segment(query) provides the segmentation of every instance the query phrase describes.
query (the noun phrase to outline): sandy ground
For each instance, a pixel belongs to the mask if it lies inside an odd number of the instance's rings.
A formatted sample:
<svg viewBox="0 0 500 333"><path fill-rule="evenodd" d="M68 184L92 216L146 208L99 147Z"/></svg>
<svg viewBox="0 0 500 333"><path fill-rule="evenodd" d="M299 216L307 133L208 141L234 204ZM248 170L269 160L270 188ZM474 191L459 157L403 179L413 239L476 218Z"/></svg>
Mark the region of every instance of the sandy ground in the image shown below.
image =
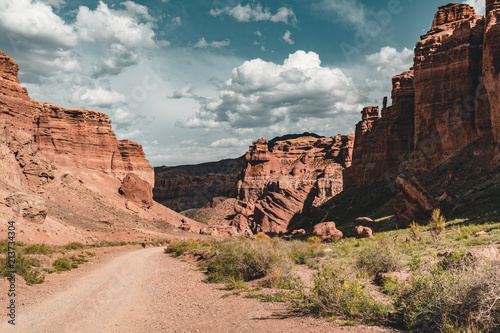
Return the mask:
<svg viewBox="0 0 500 333"><path fill-rule="evenodd" d="M108 253L97 256L92 262L66 273L48 275L45 284L34 286L18 285L16 326L9 325L4 314L0 326L0 332L86 332L90 333L103 332L306 332L394 332L389 329L368 326L344 327L315 318L298 316L289 312L283 303L265 303L255 299L248 299L240 296L220 297L228 292L220 289L218 285L203 283L204 273L195 270L195 265L171 257L163 252L163 248L129 248L113 249ZM8 303L6 281L2 281L0 302L3 314Z"/></svg>

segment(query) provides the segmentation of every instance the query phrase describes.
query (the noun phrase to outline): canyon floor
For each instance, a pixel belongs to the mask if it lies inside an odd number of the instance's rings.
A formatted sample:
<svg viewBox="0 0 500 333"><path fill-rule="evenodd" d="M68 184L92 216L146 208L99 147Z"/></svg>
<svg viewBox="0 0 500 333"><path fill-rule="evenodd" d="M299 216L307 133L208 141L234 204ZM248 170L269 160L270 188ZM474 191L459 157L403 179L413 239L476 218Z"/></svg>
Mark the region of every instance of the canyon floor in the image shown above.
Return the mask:
<svg viewBox="0 0 500 333"><path fill-rule="evenodd" d="M62 273L48 275L44 284L28 286L18 281L16 326L8 325L5 318L0 325L0 332L140 332L282 332L396 332L392 329L372 326L344 326L324 320L292 313L283 303L267 303L241 296L221 297L229 292L222 289L222 285L203 283L204 275L192 263L175 259L164 253L163 247L143 248L130 246L118 248L103 249L89 262L77 269ZM8 286L5 279L0 284L3 290Z"/></svg>

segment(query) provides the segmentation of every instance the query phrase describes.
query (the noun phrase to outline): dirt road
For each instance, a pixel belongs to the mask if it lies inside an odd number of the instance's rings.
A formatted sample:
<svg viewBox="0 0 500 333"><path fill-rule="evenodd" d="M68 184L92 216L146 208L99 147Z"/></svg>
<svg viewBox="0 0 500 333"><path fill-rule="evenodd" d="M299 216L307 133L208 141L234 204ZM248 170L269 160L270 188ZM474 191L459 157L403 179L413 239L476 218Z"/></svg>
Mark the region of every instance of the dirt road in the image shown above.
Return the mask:
<svg viewBox="0 0 500 333"><path fill-rule="evenodd" d="M196 271L192 264L175 259L163 253L163 248L132 249L98 265L88 265L71 272L74 276L69 280L25 306L20 306L17 313L15 328L6 323L5 316L0 324L0 332L77 332L89 333L106 332L288 332L384 332L390 331L377 327L340 327L321 319L291 316L283 304L262 302L237 296L221 298L227 291L219 290L216 286L203 283L203 273Z"/></svg>

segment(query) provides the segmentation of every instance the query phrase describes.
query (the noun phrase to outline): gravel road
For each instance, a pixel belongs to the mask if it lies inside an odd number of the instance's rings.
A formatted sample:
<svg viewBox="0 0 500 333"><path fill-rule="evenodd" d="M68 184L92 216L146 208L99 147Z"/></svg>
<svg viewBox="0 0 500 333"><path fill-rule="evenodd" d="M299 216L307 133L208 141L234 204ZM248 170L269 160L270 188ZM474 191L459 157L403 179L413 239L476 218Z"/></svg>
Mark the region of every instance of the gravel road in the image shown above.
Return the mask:
<svg viewBox="0 0 500 333"><path fill-rule="evenodd" d="M71 272L66 279L56 283L58 288L54 288L54 281L50 291L37 294L36 289L29 291L35 294L34 300L18 308L15 327L6 323L5 318L0 325L0 332L58 332L94 333L102 332L286 332L393 332L379 327L341 327L325 320L291 315L283 304L261 302L255 299L247 299L240 296L220 297L228 292L219 289L217 285L203 283L204 275L190 263L181 261L163 253L163 248L129 249L116 254L96 265L86 265Z"/></svg>

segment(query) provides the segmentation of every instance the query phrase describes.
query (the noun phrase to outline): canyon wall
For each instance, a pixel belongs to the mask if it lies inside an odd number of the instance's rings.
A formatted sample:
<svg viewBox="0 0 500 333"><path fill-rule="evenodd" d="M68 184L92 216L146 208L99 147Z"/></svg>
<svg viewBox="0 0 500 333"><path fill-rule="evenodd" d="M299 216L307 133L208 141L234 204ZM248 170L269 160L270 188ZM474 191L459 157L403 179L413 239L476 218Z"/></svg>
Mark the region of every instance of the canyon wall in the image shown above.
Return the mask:
<svg viewBox="0 0 500 333"><path fill-rule="evenodd" d="M0 221L16 220L18 241L29 242L46 242L54 244L65 244L72 241L93 243L103 240L118 241L134 241L166 236L161 233L174 225L181 225L183 220L189 221L196 232L201 228L198 224L158 204L153 201L154 170L149 164L140 145L127 140L117 140L107 115L101 112L79 109L67 109L51 104L38 102L30 98L26 89L21 86L18 77L19 67L12 59L0 51ZM7 236L7 224L0 224L0 237Z"/></svg>
<svg viewBox="0 0 500 333"><path fill-rule="evenodd" d="M237 193L237 188L238 176L244 169L247 161L243 158L225 160L217 162L173 167L155 167L155 177L154 200L178 212L194 208L201 208L209 204L212 199L216 197L236 197Z"/></svg>
<svg viewBox="0 0 500 333"><path fill-rule="evenodd" d="M100 112L81 109L67 109L51 104L38 102L30 98L25 88L21 87L18 77L18 67L11 58L0 51L0 119L6 122L9 126L11 131L21 132L33 139L32 145L47 159L61 168L75 168L85 170L98 170L122 180L128 173L132 172L138 175L152 186L154 186L154 171L146 159L141 146L136 143L125 140L118 141L111 127L111 122L106 114Z"/></svg>
<svg viewBox="0 0 500 333"><path fill-rule="evenodd" d="M343 187L342 171L351 164L354 135L320 138L309 136L274 142L271 147L266 139L262 138L254 142L245 156L248 163L245 169L241 174L238 184L238 196L239 202L236 208L237 214L233 222L239 233L247 236L261 232L269 234L282 234L299 227L300 217L312 207L316 207L342 191Z"/></svg>
<svg viewBox="0 0 500 333"><path fill-rule="evenodd" d="M394 208L400 225L406 226L413 220L423 222L428 218L430 211L439 204L420 183L419 179L475 141L483 138L482 142L487 142L490 153L489 169L495 169L499 163L500 102L499 97L500 26L497 20L500 16L500 5L494 1L487 1L487 17L476 15L474 9L468 5L454 3L439 7L429 32L416 44L414 64L410 71L393 77L392 106L387 108L385 99L381 119L376 107L365 108L362 113L362 120L356 127L352 168L345 170L345 187L350 188L386 180L395 191L396 198Z"/></svg>

